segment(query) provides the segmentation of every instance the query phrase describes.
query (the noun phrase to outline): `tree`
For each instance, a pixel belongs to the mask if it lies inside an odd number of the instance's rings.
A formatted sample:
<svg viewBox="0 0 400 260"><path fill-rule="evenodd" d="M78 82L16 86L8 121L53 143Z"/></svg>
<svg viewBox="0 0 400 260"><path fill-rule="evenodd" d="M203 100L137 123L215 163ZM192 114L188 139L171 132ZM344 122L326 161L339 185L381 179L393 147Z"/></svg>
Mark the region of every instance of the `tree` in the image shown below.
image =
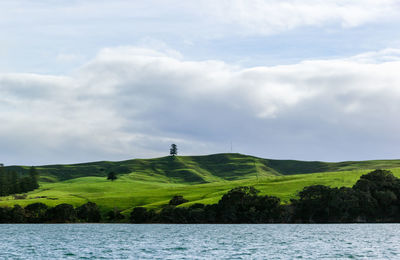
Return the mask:
<svg viewBox="0 0 400 260"><path fill-rule="evenodd" d="M114 209L109 211L106 215L107 220L109 221L116 222L120 221L124 219L124 215L121 214L121 210L120 210L115 207L114 208Z"/></svg>
<svg viewBox="0 0 400 260"><path fill-rule="evenodd" d="M25 217L25 213L24 209L20 206L18 205L14 205L13 209L10 212L11 222L14 223L25 223L26 218Z"/></svg>
<svg viewBox="0 0 400 260"><path fill-rule="evenodd" d="M86 202L88 203L82 205L76 209L77 214L78 218L84 221L84 222L95 223L99 222L101 219L100 211L97 205L98 204L96 204L92 202Z"/></svg>
<svg viewBox="0 0 400 260"><path fill-rule="evenodd" d="M33 190L38 188L39 186L38 181L37 183L37 178L39 174L38 173L35 167L33 166L32 166L29 171L29 186L30 184L29 190Z"/></svg>
<svg viewBox="0 0 400 260"><path fill-rule="evenodd" d="M130 222L133 223L146 223L148 220L149 222L149 213L146 208L142 207L135 207L132 211L130 215Z"/></svg>
<svg viewBox="0 0 400 260"><path fill-rule="evenodd" d="M174 206L175 206L188 202L188 200L184 199L183 196L179 195L175 195L169 202L169 205Z"/></svg>
<svg viewBox="0 0 400 260"><path fill-rule="evenodd" d="M244 215L250 211L252 207L255 207L254 202L256 201L257 195L260 192L252 186L245 186L243 187L237 187L231 190L223 196L218 203L218 213L217 211L218 218L218 222L225 223L251 223L254 221L244 221Z"/></svg>
<svg viewBox="0 0 400 260"><path fill-rule="evenodd" d="M175 144L171 144L170 153L171 156L174 156L178 154L178 152L177 145Z"/></svg>
<svg viewBox="0 0 400 260"><path fill-rule="evenodd" d="M0 223L10 223L12 222L11 217L11 211L12 209L8 207L0 207Z"/></svg>
<svg viewBox="0 0 400 260"><path fill-rule="evenodd" d="M72 223L76 221L77 215L76 217L76 212L73 206L69 204L64 203L58 205L53 208L48 209L46 213L46 217L50 222L55 223Z"/></svg>
<svg viewBox="0 0 400 260"><path fill-rule="evenodd" d="M38 202L37 203L29 204L29 205L25 207L25 212L28 224L29 223L43 223L46 219L46 211L48 210L48 206L42 203Z"/></svg>
<svg viewBox="0 0 400 260"><path fill-rule="evenodd" d="M21 192L20 187L20 179L18 175L15 171L11 171L9 175L10 179L10 194L20 193Z"/></svg>
<svg viewBox="0 0 400 260"><path fill-rule="evenodd" d="M9 191L10 187L7 175L7 173L1 166L0 169L0 196L4 196L9 194Z"/></svg>
<svg viewBox="0 0 400 260"><path fill-rule="evenodd" d="M107 178L109 180L113 181L117 179L117 177L115 173L116 172L109 172Z"/></svg>
<svg viewBox="0 0 400 260"><path fill-rule="evenodd" d="M361 176L360 178L352 188L365 198L361 202L361 210L370 220L375 221L377 220L382 221L382 220L391 221L400 219L400 180L389 171L385 170L376 170Z"/></svg>

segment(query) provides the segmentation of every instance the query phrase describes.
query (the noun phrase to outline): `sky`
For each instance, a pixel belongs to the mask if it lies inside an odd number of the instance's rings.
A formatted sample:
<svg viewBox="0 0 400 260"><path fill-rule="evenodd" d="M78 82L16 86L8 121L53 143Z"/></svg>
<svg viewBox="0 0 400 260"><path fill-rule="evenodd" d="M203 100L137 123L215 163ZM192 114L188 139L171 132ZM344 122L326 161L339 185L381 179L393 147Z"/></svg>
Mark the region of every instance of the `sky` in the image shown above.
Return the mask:
<svg viewBox="0 0 400 260"><path fill-rule="evenodd" d="M400 159L400 0L243 0L197 1L155 0L139 1L129 0L1 0L0 6L0 163L32 165L159 157L168 155L171 143L177 144L179 155L197 155L232 152L248 154L265 158L334 161L381 159Z"/></svg>

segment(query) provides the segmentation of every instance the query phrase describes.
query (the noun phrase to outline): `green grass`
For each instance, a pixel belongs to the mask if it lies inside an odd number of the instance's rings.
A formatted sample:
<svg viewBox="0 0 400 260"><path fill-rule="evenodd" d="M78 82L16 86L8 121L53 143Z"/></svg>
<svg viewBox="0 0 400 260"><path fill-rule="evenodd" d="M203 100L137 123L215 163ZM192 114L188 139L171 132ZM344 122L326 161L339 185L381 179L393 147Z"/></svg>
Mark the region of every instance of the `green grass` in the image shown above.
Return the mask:
<svg viewBox="0 0 400 260"><path fill-rule="evenodd" d="M217 154L219 155L176 157L175 159L168 157L153 159L142 159L119 162L100 162L72 165L62 165L40 166L36 168L40 171L40 188L27 194L27 199L16 199L12 196L0 197L0 206L12 206L16 204L23 206L37 202L41 202L51 206L63 203L68 203L77 206L90 201L97 203L103 211L119 208L127 214L134 206L142 206L157 209L166 204L175 195L182 195L190 201L181 206L188 206L194 203L216 203L224 193L237 186L254 186L264 194L276 196L287 202L306 186L317 184L327 185L332 187L351 186L357 181L360 176L376 168L386 168L392 170L395 175L400 177L400 160L394 160L332 163L292 161L288 160L271 160L238 154ZM110 171L120 172L119 178L113 182L106 180L105 175ZM19 166L12 166L14 170L25 171L29 167Z"/></svg>
<svg viewBox="0 0 400 260"><path fill-rule="evenodd" d="M110 162L106 161L69 165L55 165L39 166L36 168L40 171L42 180L48 182L52 182L60 181L82 177L92 176L105 177L107 173L112 171L121 174L134 173L145 178L154 177L161 181L179 183L206 183L224 180L233 180L255 176L258 174L262 176L281 175L273 169L267 166L268 160L255 157L238 154L216 154L218 155L198 156L186 156L166 157L151 159L137 159L118 162ZM8 169L21 172L25 172L30 168L25 166L9 166Z"/></svg>

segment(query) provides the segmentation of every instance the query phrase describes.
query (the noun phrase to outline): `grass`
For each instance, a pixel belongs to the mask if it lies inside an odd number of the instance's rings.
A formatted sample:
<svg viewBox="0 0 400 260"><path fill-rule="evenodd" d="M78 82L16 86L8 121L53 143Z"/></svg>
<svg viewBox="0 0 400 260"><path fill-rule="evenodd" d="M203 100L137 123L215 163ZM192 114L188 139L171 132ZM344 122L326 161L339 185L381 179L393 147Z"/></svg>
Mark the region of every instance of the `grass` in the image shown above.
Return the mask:
<svg viewBox="0 0 400 260"><path fill-rule="evenodd" d="M396 176L400 177L400 160L390 160L332 163L279 160L271 160L237 154L221 154L217 155L178 157L174 159L167 157L144 160L132 160L120 162L100 162L72 165L63 165L41 166L37 167L41 175L40 188L27 194L26 199L16 199L10 196L0 198L0 206L12 206L16 204L23 206L37 202L41 202L51 206L63 203L67 203L78 206L89 201L97 203L103 212L116 208L123 210L126 215L134 206L141 206L157 209L166 204L175 195L182 195L190 201L181 206L188 206L195 203L216 203L224 193L237 186L254 186L264 194L276 196L286 203L307 185L320 184L336 187L345 186L350 187L357 181L360 176L376 168L389 168ZM120 172L119 178L113 182L106 180L105 175L110 171ZM29 167L19 166L12 166L14 170L24 171Z"/></svg>

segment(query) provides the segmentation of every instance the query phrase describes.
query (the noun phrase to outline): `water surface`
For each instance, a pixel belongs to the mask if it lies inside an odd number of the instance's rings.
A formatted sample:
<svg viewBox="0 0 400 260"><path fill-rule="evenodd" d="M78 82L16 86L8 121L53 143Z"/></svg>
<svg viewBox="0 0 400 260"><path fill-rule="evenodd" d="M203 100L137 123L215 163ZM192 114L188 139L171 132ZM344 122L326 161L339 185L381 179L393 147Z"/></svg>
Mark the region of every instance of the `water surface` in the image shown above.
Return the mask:
<svg viewBox="0 0 400 260"><path fill-rule="evenodd" d="M2 236L0 244L0 259L400 259L400 224L343 224L333 225L285 224L253 225L137 225L121 224L39 224L35 225L27 224L6 224L0 226Z"/></svg>

